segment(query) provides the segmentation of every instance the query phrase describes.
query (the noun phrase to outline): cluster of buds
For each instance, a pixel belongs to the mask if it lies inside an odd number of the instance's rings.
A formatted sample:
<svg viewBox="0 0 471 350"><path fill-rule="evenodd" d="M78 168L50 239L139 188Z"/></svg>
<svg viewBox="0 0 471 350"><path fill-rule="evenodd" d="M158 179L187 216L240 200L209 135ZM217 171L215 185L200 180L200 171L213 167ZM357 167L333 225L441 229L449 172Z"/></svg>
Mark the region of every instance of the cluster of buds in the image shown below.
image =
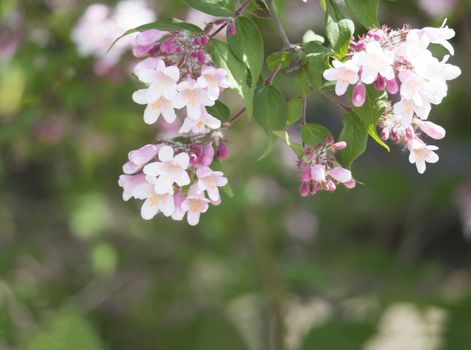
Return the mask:
<svg viewBox="0 0 471 350"><path fill-rule="evenodd" d="M447 81L457 78L461 73L458 67L447 63L450 55L446 55L440 62L428 48L430 44L441 44L452 56L455 52L448 40L454 37L455 32L444 24L439 28L413 29L406 27L394 31L386 27L372 29L363 37L356 41L352 39L346 62L336 60L332 62L333 68L326 70L323 75L326 80L335 81L335 93L340 96L345 93L349 85L353 85L352 102L353 106L362 107L367 97L365 84L373 84L377 90L387 91L391 106L379 120L378 126L382 128L381 136L384 141L391 139L396 143L404 145L410 152L409 162L415 163L419 173L423 173L426 168L425 162L433 163L438 161L438 155L432 151L439 149L435 146L427 145L420 137L421 131L435 139L442 139L445 135L445 130L439 126L427 121L432 105L440 104L447 93Z"/></svg>
<svg viewBox="0 0 471 350"><path fill-rule="evenodd" d="M132 97L137 104L145 105L144 120L146 124L154 124L162 116L167 123L174 123L178 121L176 110L181 110L185 116L178 131L184 141L165 141L155 144L146 145L129 153L129 160L123 167L124 174L120 176L119 184L124 190L123 195L124 201L133 198L144 200L141 211L141 216L148 221L160 212L179 221L187 214L187 220L190 225L195 225L199 222L200 214L207 211L209 204L218 205L221 200L218 188L226 185L228 181L221 171L213 171L210 167L214 159L219 160L228 156L227 146L223 138L221 121L207 112L206 107L214 105L223 90L230 87L227 71L213 65L206 51L209 38L205 35L194 35L185 31L165 32L152 29L136 35L136 45L133 50L134 56L145 58L135 66L134 72L136 77L147 86L135 92Z"/></svg>
<svg viewBox="0 0 471 350"><path fill-rule="evenodd" d="M332 137L330 136L325 139L324 144L320 144L313 148L308 146L305 149L304 155L297 161L297 166L301 172L300 177L301 183L300 190L300 194L303 198L310 194L314 195L319 191L335 191L338 184L343 184L346 188L351 189L356 186L356 182L352 177L351 172L340 165L335 158L335 153L343 149L347 146L346 142L342 141L335 143Z"/></svg>

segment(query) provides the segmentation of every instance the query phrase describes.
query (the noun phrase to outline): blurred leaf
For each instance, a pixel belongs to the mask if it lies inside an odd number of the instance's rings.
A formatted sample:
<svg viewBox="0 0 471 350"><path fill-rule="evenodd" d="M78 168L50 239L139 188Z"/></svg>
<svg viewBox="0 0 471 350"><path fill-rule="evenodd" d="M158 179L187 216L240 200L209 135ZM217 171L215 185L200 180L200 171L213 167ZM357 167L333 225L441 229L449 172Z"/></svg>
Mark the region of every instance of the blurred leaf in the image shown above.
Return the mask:
<svg viewBox="0 0 471 350"><path fill-rule="evenodd" d="M292 124L296 122L301 118L303 111L303 98L307 98L305 96L303 97L296 97L288 101L288 113L287 122L288 124Z"/></svg>
<svg viewBox="0 0 471 350"><path fill-rule="evenodd" d="M208 51L213 60L217 66L227 69L229 71L229 75L236 89L243 98L246 108L246 112L250 119L253 113L253 89L247 84L247 68L232 52L227 44L221 41L215 39L211 39Z"/></svg>
<svg viewBox="0 0 471 350"><path fill-rule="evenodd" d="M312 123L308 123L310 124L303 125L301 130L301 134L303 142L311 147L315 147L320 144L324 143L326 138L331 135L330 131L321 125Z"/></svg>
<svg viewBox="0 0 471 350"><path fill-rule="evenodd" d="M217 100L213 106L210 106L206 107L208 113L213 116L219 119L223 122L227 122L229 120L230 116L230 111L228 107L223 103L219 100Z"/></svg>
<svg viewBox="0 0 471 350"><path fill-rule="evenodd" d="M324 37L315 33L313 30L310 29L304 33L302 39L303 44L305 44L311 42L316 42L320 44L323 44L325 41Z"/></svg>
<svg viewBox="0 0 471 350"><path fill-rule="evenodd" d="M347 143L347 147L338 153L344 167L350 168L353 161L359 156L365 152L367 144L368 134L368 130L357 115L353 112L348 112L343 119L343 128L338 139Z"/></svg>
<svg viewBox="0 0 471 350"><path fill-rule="evenodd" d="M180 0L182 1L191 7L214 16L221 17L231 17L234 13L234 8L235 4L234 0Z"/></svg>
<svg viewBox="0 0 471 350"><path fill-rule="evenodd" d="M262 37L257 25L249 18L244 16L241 16L236 19L235 23L237 31L234 36L227 34L227 40L230 48L236 57L241 61L246 64L251 73L252 79L252 87L256 86L262 70L264 58L264 46Z"/></svg>
<svg viewBox="0 0 471 350"><path fill-rule="evenodd" d="M310 79L309 78L307 65L305 65L296 71L293 82L293 85L295 89L299 95L308 95L311 91Z"/></svg>
<svg viewBox="0 0 471 350"><path fill-rule="evenodd" d="M332 54L332 51L315 41L311 41L305 45L305 50L307 62L307 71L311 87L318 89L322 87L323 79L322 75L325 70L329 67L328 57Z"/></svg>
<svg viewBox="0 0 471 350"><path fill-rule="evenodd" d="M98 274L107 275L114 273L117 267L118 263L118 255L115 248L111 244L107 243L100 243L92 247L91 254L91 262L94 272Z"/></svg>
<svg viewBox="0 0 471 350"><path fill-rule="evenodd" d="M75 234L83 239L87 239L96 236L105 230L111 222L111 213L103 195L98 193L86 193L80 195L74 199L71 210L69 223L72 230Z"/></svg>
<svg viewBox="0 0 471 350"><path fill-rule="evenodd" d="M367 29L374 27L379 27L379 23L377 17L378 14L379 0L344 0L348 8L352 13L357 21L361 24Z"/></svg>
<svg viewBox="0 0 471 350"><path fill-rule="evenodd" d="M325 18L326 34L329 41L332 46L341 58L343 58L347 52L350 42L355 30L353 22L345 15L343 11L335 1L336 0L326 0L326 14Z"/></svg>

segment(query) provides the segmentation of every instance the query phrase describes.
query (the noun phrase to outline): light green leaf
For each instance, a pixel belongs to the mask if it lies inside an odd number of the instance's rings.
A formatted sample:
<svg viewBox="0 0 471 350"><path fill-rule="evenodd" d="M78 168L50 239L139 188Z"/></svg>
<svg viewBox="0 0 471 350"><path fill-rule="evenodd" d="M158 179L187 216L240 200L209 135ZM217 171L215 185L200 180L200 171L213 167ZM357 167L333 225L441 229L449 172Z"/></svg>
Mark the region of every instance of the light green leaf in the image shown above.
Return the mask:
<svg viewBox="0 0 471 350"><path fill-rule="evenodd" d="M352 13L357 21L363 26L367 29L374 27L379 27L379 22L377 18L379 4L379 0L344 0L348 8Z"/></svg>
<svg viewBox="0 0 471 350"><path fill-rule="evenodd" d="M230 117L230 111L228 107L223 103L221 101L217 100L213 106L206 107L208 113L213 116L224 122L228 121Z"/></svg>
<svg viewBox="0 0 471 350"><path fill-rule="evenodd" d="M202 34L203 32L201 28L190 23L185 22L175 18L166 18L161 20L136 27L127 31L117 38L109 47L108 51L121 39L126 36L130 34L138 32L142 32L151 29L155 29L165 31L185 30L197 34Z"/></svg>
<svg viewBox="0 0 471 350"><path fill-rule="evenodd" d="M280 51L282 52L277 52L272 54L267 58L266 63L269 70L272 71L279 64L281 69L287 68L291 62L293 58L293 54L290 52L284 51Z"/></svg>
<svg viewBox="0 0 471 350"><path fill-rule="evenodd" d="M326 33L328 40L341 59L345 56L349 47L352 35L354 34L354 24L344 13L335 0L327 0L326 3L327 7L325 19Z"/></svg>
<svg viewBox="0 0 471 350"><path fill-rule="evenodd" d="M302 157L304 154L304 150L303 146L299 144L292 141L286 131L275 131L272 133L288 145L295 153L298 157Z"/></svg>
<svg viewBox="0 0 471 350"><path fill-rule="evenodd" d="M344 116L343 121L344 126L338 139L347 143L347 147L338 153L344 167L351 168L352 162L358 157L365 152L368 138L368 132L366 126L354 112L349 112Z"/></svg>
<svg viewBox="0 0 471 350"><path fill-rule="evenodd" d="M235 8L235 4L234 0L180 0L191 7L214 16L221 17L230 17L234 14Z"/></svg>
<svg viewBox="0 0 471 350"><path fill-rule="evenodd" d="M307 95L310 93L311 89L310 81L308 71L307 65L303 65L300 69L296 71L293 81L293 85L295 89L299 95Z"/></svg>
<svg viewBox="0 0 471 350"><path fill-rule="evenodd" d="M258 124L259 124L269 137L273 137L271 132L284 129L287 120L288 110L286 102L283 95L273 86L262 85L256 89L254 96L254 117Z"/></svg>
<svg viewBox="0 0 471 350"><path fill-rule="evenodd" d="M322 87L323 81L322 75L325 70L329 67L328 57L332 54L332 51L317 42L312 41L306 44L305 48L307 64L307 72L311 87L318 89Z"/></svg>
<svg viewBox="0 0 471 350"><path fill-rule="evenodd" d="M288 113L287 122L288 124L292 124L298 121L300 118L303 112L303 97L296 97L288 101Z"/></svg>
<svg viewBox="0 0 471 350"><path fill-rule="evenodd" d="M208 52L217 66L227 69L229 72L229 77L238 93L243 97L246 108L246 112L249 117L251 117L253 113L253 88L247 84L247 78L248 72L246 67L232 52L227 44L221 41L212 39L208 48Z"/></svg>
<svg viewBox="0 0 471 350"><path fill-rule="evenodd" d="M304 143L312 147L315 147L320 144L324 143L326 138L331 135L330 131L321 125L312 123L308 123L310 124L303 125L301 131L301 136Z"/></svg>
<svg viewBox="0 0 471 350"><path fill-rule="evenodd" d="M93 269L95 273L102 275L108 275L114 273L118 264L118 255L116 249L111 244L107 243L100 243L95 245L91 251L90 258Z"/></svg>
<svg viewBox="0 0 471 350"><path fill-rule="evenodd" d="M390 152L390 147L381 139L377 133L376 127L374 124L370 124L369 126L368 124L368 133L370 136L372 138L380 145L384 148L389 152Z"/></svg>
<svg viewBox="0 0 471 350"><path fill-rule="evenodd" d="M263 67L264 56L263 39L257 25L249 18L244 16L241 16L236 19L235 25L237 30L234 36L227 34L227 39L230 48L236 57L241 61L247 65L251 73L252 79L251 84L254 89L257 84Z"/></svg>
<svg viewBox="0 0 471 350"><path fill-rule="evenodd" d="M305 44L311 42L316 42L322 44L325 42L325 38L320 35L316 34L313 30L310 29L304 33L302 39L303 44Z"/></svg>
<svg viewBox="0 0 471 350"><path fill-rule="evenodd" d="M319 0L319 3L321 8L325 13L326 9L326 0Z"/></svg>

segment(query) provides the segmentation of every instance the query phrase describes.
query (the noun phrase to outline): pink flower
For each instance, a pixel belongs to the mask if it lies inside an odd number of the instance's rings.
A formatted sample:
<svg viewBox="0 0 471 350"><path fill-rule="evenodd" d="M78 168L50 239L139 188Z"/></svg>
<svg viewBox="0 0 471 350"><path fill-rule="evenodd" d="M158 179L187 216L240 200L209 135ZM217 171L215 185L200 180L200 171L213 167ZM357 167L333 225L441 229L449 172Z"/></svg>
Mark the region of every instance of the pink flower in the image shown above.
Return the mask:
<svg viewBox="0 0 471 350"><path fill-rule="evenodd" d="M439 160L439 156L433 151L438 150L438 147L431 145L427 145L422 141L416 138L409 142L407 146L408 146L410 153L409 158L410 164L415 163L418 173L423 174L426 169L426 163L435 163Z"/></svg>
<svg viewBox="0 0 471 350"><path fill-rule="evenodd" d="M120 175L118 182L119 186L123 188L123 200L126 201L133 197L137 199L144 199L147 197L147 193L152 189L152 185L146 181L144 174L140 174L136 175Z"/></svg>
<svg viewBox="0 0 471 350"><path fill-rule="evenodd" d="M343 184L347 183L352 180L352 176L350 171L342 167L338 166L328 171L328 175L338 182Z"/></svg>
<svg viewBox="0 0 471 350"><path fill-rule="evenodd" d="M217 129L221 127L221 121L208 113L204 107L201 110L200 118L196 119L188 117L184 120L183 124L179 130L179 134L187 133L191 131L195 134L198 134L206 132L207 128L212 129Z"/></svg>
<svg viewBox="0 0 471 350"><path fill-rule="evenodd" d="M367 42L365 51L358 53L359 61L362 67L361 81L366 84L370 84L374 82L379 74L386 79L389 80L394 78L394 72L393 68L394 58L394 53L386 49L383 49L378 41Z"/></svg>
<svg viewBox="0 0 471 350"><path fill-rule="evenodd" d="M209 200L205 197L203 192L195 185L190 187L187 197L181 204L181 209L187 213L187 220L188 224L193 226L198 225L201 213L205 213L208 209L209 205Z"/></svg>
<svg viewBox="0 0 471 350"><path fill-rule="evenodd" d="M333 60L332 64L333 68L324 71L323 76L326 80L331 81L336 81L335 91L338 96L343 95L346 91L349 85L352 85L357 83L359 79L359 66L356 59L351 59L344 63L337 60Z"/></svg>
<svg viewBox="0 0 471 350"><path fill-rule="evenodd" d="M220 93L221 89L225 89L231 86L227 77L228 73L225 69L221 68L217 68L210 66L202 66L201 77L198 77L197 82L199 86L208 90L208 94L209 98L215 101L219 98Z"/></svg>
<svg viewBox="0 0 471 350"><path fill-rule="evenodd" d="M214 105L214 101L209 98L208 91L197 84L196 80L190 78L178 84L177 89L179 93L176 97L175 104L177 108L181 108L186 107L187 112L189 117L195 119L199 119L201 115L201 110L206 106L210 106Z"/></svg>
<svg viewBox="0 0 471 350"><path fill-rule="evenodd" d="M149 52L162 37L169 33L168 32L160 31L156 29L152 29L142 32L137 35L135 40L136 44L133 49L134 56L138 57L142 57L146 56Z"/></svg>
<svg viewBox="0 0 471 350"><path fill-rule="evenodd" d="M353 90L352 99L352 104L357 107L361 107L365 103L366 97L366 89L364 85L360 82L361 83L356 84Z"/></svg>
<svg viewBox="0 0 471 350"><path fill-rule="evenodd" d="M172 215L172 219L174 220L181 221L185 215L185 211L183 210L182 210L181 206L185 198L182 193L182 189L178 189L180 190L174 195L174 202L175 210Z"/></svg>
<svg viewBox="0 0 471 350"><path fill-rule="evenodd" d="M140 81L149 84L149 88L136 91L133 95L133 99L136 98L140 100L151 97L154 101L163 96L169 100L173 100L176 95L177 82L180 80L180 72L177 66L166 66L162 59L150 57L137 64L134 70L136 75Z"/></svg>
<svg viewBox="0 0 471 350"><path fill-rule="evenodd" d="M189 158L188 154L182 152L174 156L174 151L172 147L166 145L161 147L158 154L159 162L154 162L150 163L144 167L143 172L151 177L156 177L154 184L156 194L163 194L173 192L173 184L175 183L179 186L184 186L190 184L190 179L186 170L189 164Z"/></svg>
<svg viewBox="0 0 471 350"><path fill-rule="evenodd" d="M151 191L150 195L146 199L143 204L141 208L141 217L145 220L149 220L156 216L160 212L161 212L168 217L172 215L175 210L174 199L172 193L158 194Z"/></svg>
<svg viewBox="0 0 471 350"><path fill-rule="evenodd" d="M146 164L155 157L157 156L160 146L160 145L147 144L136 150L131 151L128 153L128 157L129 161L123 165L123 172L126 174L133 174L142 169L144 166Z"/></svg>
<svg viewBox="0 0 471 350"><path fill-rule="evenodd" d="M419 119L415 118L414 123L424 132L429 136L434 139L438 140L444 138L446 134L446 132L444 128L432 122L428 121L423 121Z"/></svg>
<svg viewBox="0 0 471 350"><path fill-rule="evenodd" d="M220 200L220 196L218 187L222 187L228 184L228 180L224 176L224 174L220 171L213 171L208 167L201 166L197 168L196 174L198 178L197 187L202 191L206 191L210 200L216 202Z"/></svg>

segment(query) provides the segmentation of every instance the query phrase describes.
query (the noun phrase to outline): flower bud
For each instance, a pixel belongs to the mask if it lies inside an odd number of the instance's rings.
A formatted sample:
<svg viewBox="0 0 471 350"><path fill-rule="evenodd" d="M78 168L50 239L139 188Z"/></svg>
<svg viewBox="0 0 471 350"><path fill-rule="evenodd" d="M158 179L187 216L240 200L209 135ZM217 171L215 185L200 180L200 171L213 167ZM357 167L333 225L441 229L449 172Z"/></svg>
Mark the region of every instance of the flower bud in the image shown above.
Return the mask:
<svg viewBox="0 0 471 350"><path fill-rule="evenodd" d="M386 128L381 131L380 137L383 141L387 141L389 139L390 131L390 130Z"/></svg>
<svg viewBox="0 0 471 350"><path fill-rule="evenodd" d="M383 90L386 88L386 79L385 79L380 75L379 74L375 82L375 86L377 89L382 91Z"/></svg>
<svg viewBox="0 0 471 350"><path fill-rule="evenodd" d="M150 45L156 42L161 39L164 34L165 36L165 32L160 31L156 29L150 29L137 34L136 39L136 44L139 46L145 46Z"/></svg>
<svg viewBox="0 0 471 350"><path fill-rule="evenodd" d="M194 44L196 45L200 45L201 43L201 38L199 37L195 37L194 40Z"/></svg>
<svg viewBox="0 0 471 350"><path fill-rule="evenodd" d="M148 144L143 146L136 150L131 151L128 153L128 157L130 161L138 165L144 165L149 162L152 158L156 157L158 153L160 148L158 145Z"/></svg>
<svg viewBox="0 0 471 350"><path fill-rule="evenodd" d="M229 35L234 36L235 36L237 32L236 27L234 23L230 23L228 27L228 31Z"/></svg>
<svg viewBox="0 0 471 350"><path fill-rule="evenodd" d="M200 50L197 54L198 62L200 65L204 65L206 61L206 53L205 55L204 51Z"/></svg>
<svg viewBox="0 0 471 350"><path fill-rule="evenodd" d="M366 89L363 83L359 82L361 83L356 84L353 90L352 100L352 104L357 107L361 107L364 103L366 98Z"/></svg>
<svg viewBox="0 0 471 350"><path fill-rule="evenodd" d="M354 49L357 53L358 52L362 51L364 48L365 44L364 40L360 40L355 44Z"/></svg>
<svg viewBox="0 0 471 350"><path fill-rule="evenodd" d="M328 191L334 191L336 190L336 186L334 182L330 180L327 180L325 183L325 189Z"/></svg>
<svg viewBox="0 0 471 350"><path fill-rule="evenodd" d="M301 197L307 197L309 195L310 191L310 187L308 182L302 182L300 188L299 192L300 192Z"/></svg>
<svg viewBox="0 0 471 350"><path fill-rule="evenodd" d="M356 187L356 181L353 179L351 179L351 180L344 183L342 184L348 189L352 189Z"/></svg>
<svg viewBox="0 0 471 350"><path fill-rule="evenodd" d="M301 178L301 181L306 182L310 181L312 179L311 174L311 168L309 167L307 167L302 170L300 178Z"/></svg>
<svg viewBox="0 0 471 350"><path fill-rule="evenodd" d="M204 153L200 160L201 165L205 166L209 166L212 162L214 157L214 148L210 145L209 145L204 148Z"/></svg>
<svg viewBox="0 0 471 350"><path fill-rule="evenodd" d="M338 166L334 168L330 170L329 169L328 175L338 182L343 183L350 181L352 178L351 172L343 167Z"/></svg>
<svg viewBox="0 0 471 350"><path fill-rule="evenodd" d="M208 36L205 35L201 37L201 44L202 46L206 46L208 44L209 40Z"/></svg>
<svg viewBox="0 0 471 350"><path fill-rule="evenodd" d="M317 182L321 182L325 181L326 177L325 176L325 166L321 164L315 164L315 165L311 167L311 176L313 180Z"/></svg>
<svg viewBox="0 0 471 350"><path fill-rule="evenodd" d="M432 122L428 121L426 121L416 120L416 123L422 131L432 138L437 140L442 139L445 137L446 133L445 129L442 127Z"/></svg>
<svg viewBox="0 0 471 350"><path fill-rule="evenodd" d="M396 79L392 79L390 80L386 80L386 88L389 94L395 94L399 91L399 87L397 82Z"/></svg>
<svg viewBox="0 0 471 350"><path fill-rule="evenodd" d="M229 151L226 144L221 140L219 143L216 155L216 158L217 160L221 160L227 158L229 155Z"/></svg>
<svg viewBox="0 0 471 350"><path fill-rule="evenodd" d="M333 152L337 152L346 148L347 147L347 143L345 141L341 141L332 145L331 149Z"/></svg>

